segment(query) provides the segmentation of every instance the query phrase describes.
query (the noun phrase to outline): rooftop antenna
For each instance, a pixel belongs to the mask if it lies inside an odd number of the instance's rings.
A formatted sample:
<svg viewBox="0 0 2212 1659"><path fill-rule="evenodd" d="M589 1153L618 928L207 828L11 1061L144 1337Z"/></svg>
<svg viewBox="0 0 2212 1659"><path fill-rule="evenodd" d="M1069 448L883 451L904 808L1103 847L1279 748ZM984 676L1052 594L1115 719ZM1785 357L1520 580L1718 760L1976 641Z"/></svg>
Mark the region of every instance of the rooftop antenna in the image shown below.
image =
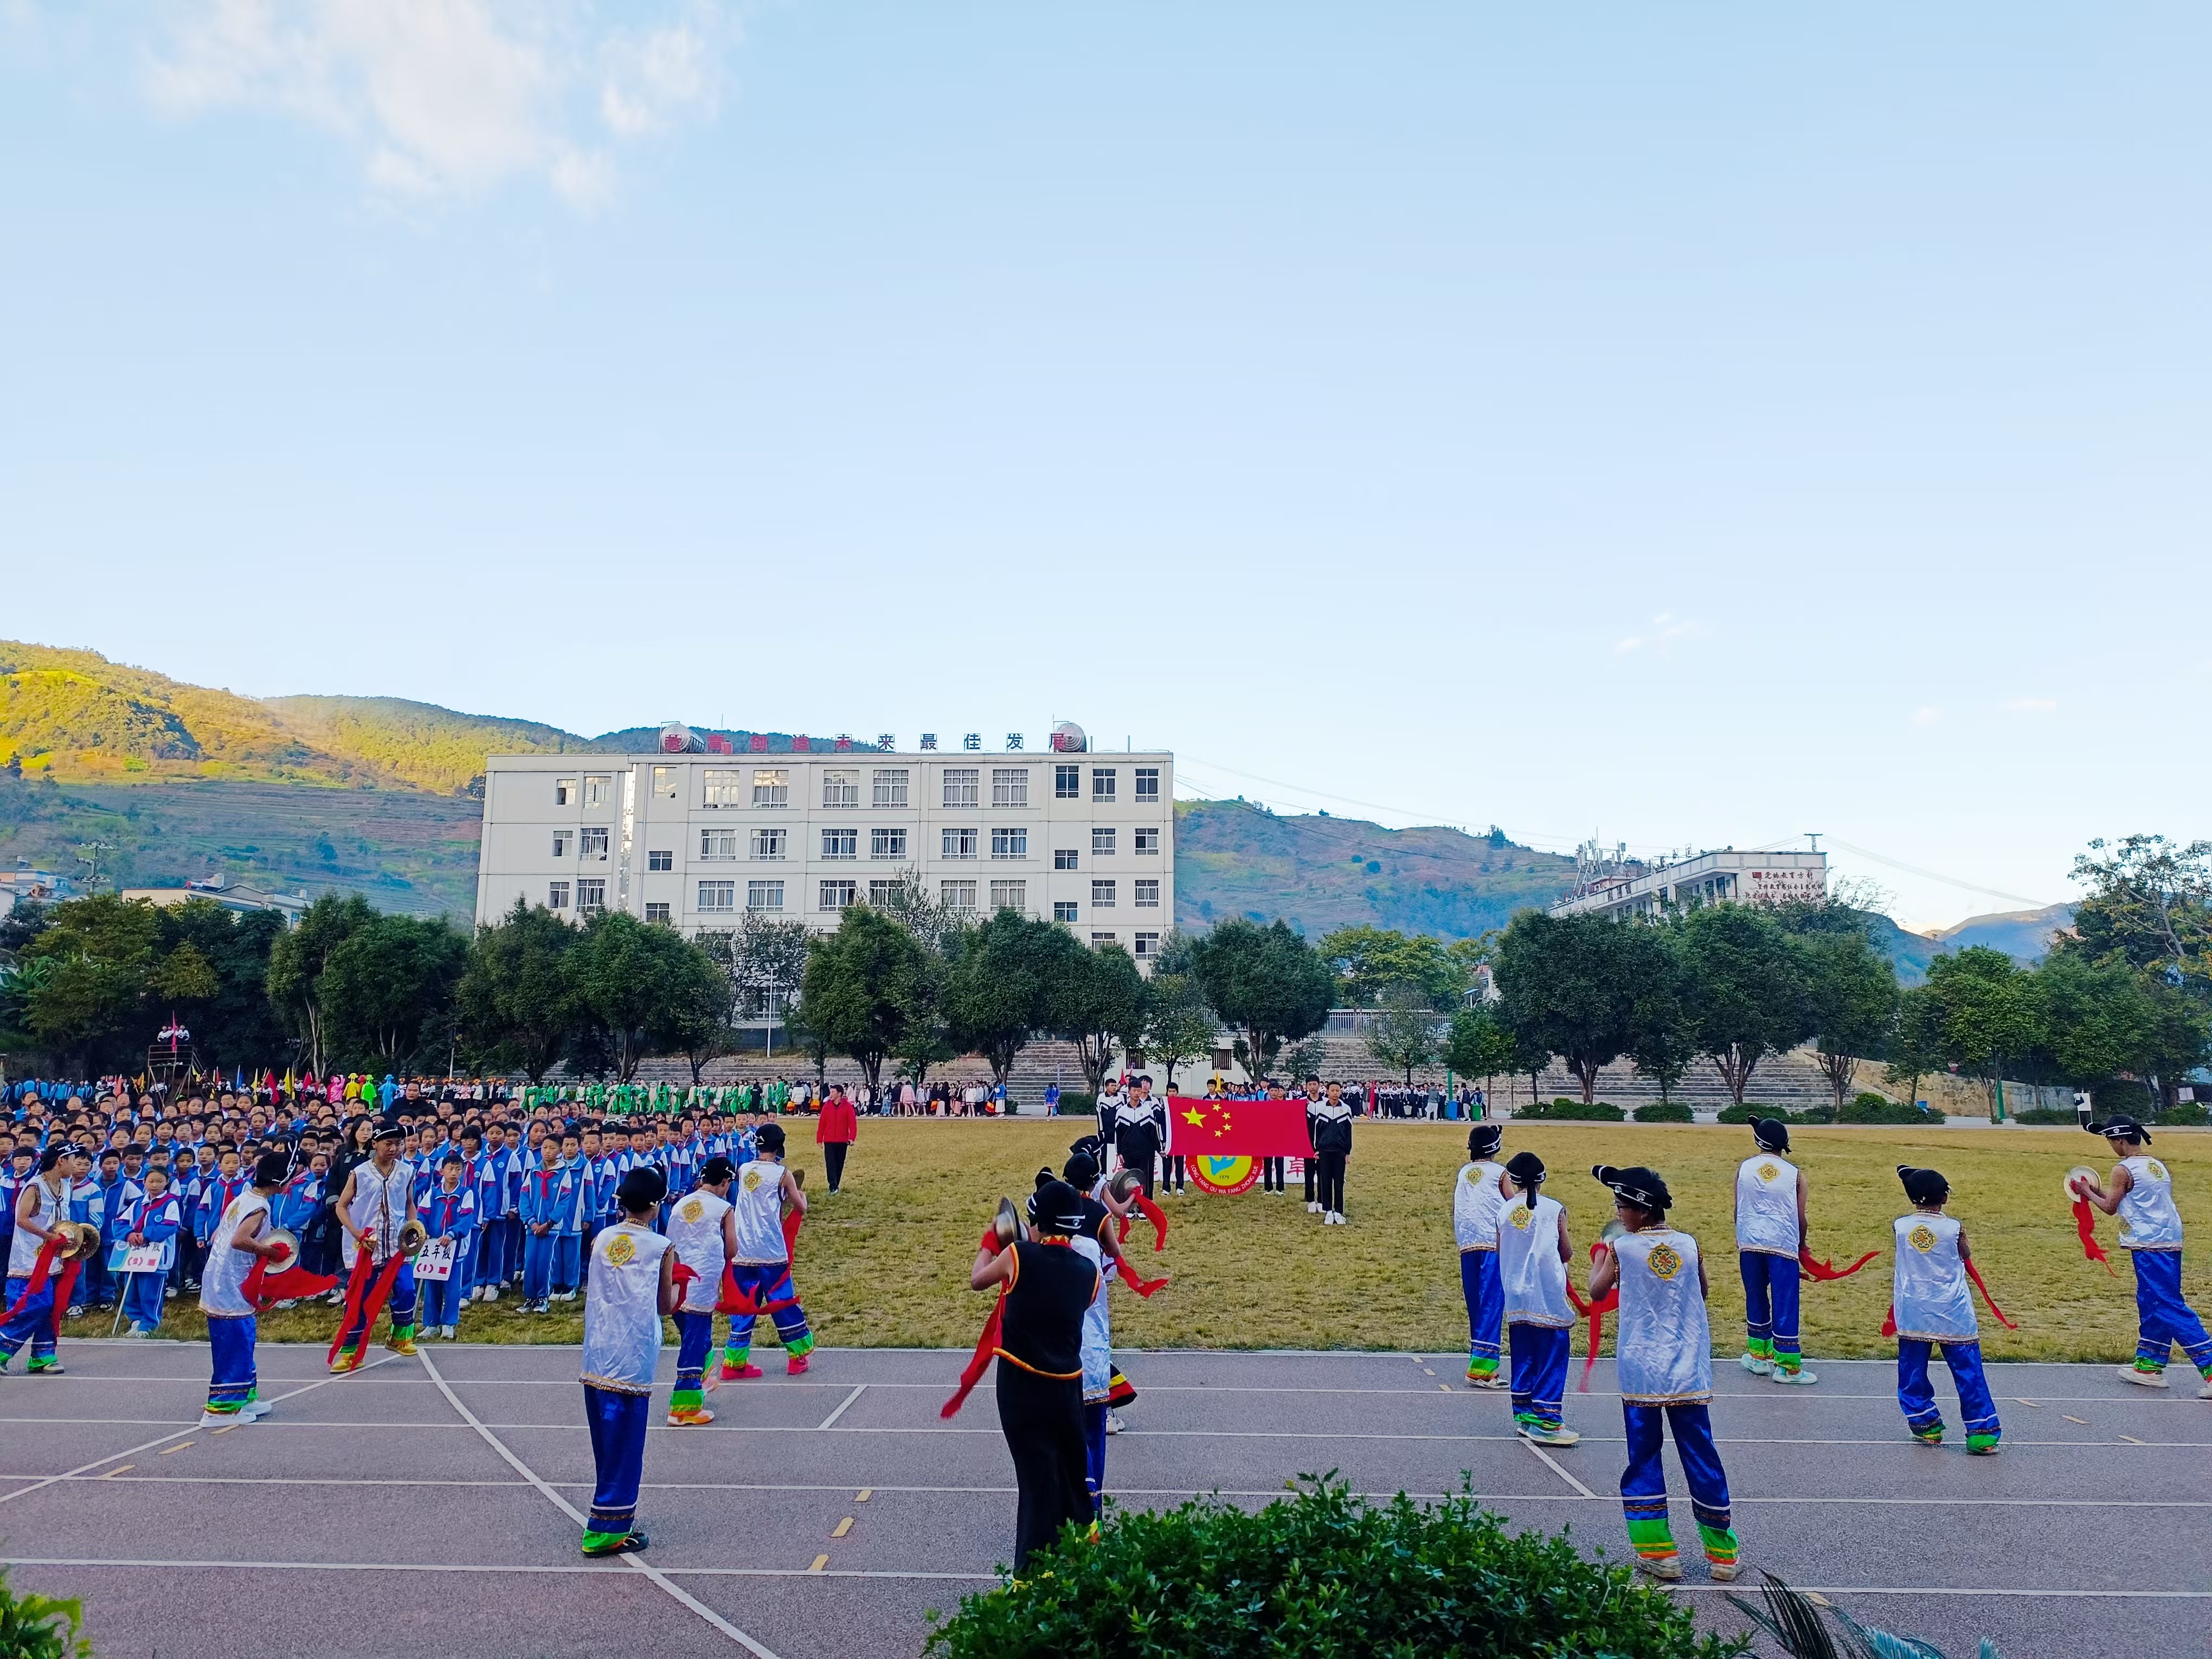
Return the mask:
<svg viewBox="0 0 2212 1659"><path fill-rule="evenodd" d="M1826 832L1802 832L1807 836L1811 843L1811 850L1816 854L1820 851L1818 845L1818 841L1821 834Z"/></svg>

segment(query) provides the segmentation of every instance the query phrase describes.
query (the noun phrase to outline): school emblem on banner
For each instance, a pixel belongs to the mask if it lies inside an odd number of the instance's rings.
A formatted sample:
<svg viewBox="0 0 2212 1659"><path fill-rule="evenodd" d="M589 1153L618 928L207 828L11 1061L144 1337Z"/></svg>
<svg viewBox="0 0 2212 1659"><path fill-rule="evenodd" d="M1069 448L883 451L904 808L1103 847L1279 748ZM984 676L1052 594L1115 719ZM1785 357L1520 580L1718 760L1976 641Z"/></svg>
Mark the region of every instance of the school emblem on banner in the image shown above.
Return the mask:
<svg viewBox="0 0 2212 1659"><path fill-rule="evenodd" d="M1231 1156L1200 1155L1187 1158L1186 1167L1193 1180L1206 1192L1224 1194L1236 1194L1249 1189L1259 1178L1260 1163L1251 1157L1240 1155Z"/></svg>

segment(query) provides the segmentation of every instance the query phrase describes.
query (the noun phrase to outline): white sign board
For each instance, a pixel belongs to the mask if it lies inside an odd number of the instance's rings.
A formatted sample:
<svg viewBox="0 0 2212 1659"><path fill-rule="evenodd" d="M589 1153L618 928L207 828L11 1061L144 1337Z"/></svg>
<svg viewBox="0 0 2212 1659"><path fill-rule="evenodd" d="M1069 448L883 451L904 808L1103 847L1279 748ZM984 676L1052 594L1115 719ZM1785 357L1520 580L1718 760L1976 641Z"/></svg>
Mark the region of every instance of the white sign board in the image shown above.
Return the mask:
<svg viewBox="0 0 2212 1659"><path fill-rule="evenodd" d="M1825 898L1825 872L1818 867L1746 870L1741 875L1741 896L1748 904L1778 906L1801 903L1818 904Z"/></svg>
<svg viewBox="0 0 2212 1659"><path fill-rule="evenodd" d="M125 1247L118 1262L112 1263L111 1270L127 1274L164 1272L167 1267L167 1247L161 1243L151 1243L133 1247Z"/></svg>
<svg viewBox="0 0 2212 1659"><path fill-rule="evenodd" d="M428 1241L414 1261L414 1272L417 1280L446 1281L450 1279L454 1263L455 1241L451 1236Z"/></svg>

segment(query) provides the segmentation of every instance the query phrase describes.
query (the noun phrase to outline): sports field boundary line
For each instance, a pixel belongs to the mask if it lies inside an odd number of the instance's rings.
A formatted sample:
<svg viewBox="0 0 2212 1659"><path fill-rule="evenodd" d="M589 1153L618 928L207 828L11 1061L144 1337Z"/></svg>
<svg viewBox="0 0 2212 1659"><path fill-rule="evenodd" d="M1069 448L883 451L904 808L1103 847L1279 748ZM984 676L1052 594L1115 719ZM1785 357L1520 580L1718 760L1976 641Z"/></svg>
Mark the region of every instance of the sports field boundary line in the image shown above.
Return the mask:
<svg viewBox="0 0 2212 1659"><path fill-rule="evenodd" d="M848 1409L860 1399L870 1385L865 1382L854 1388L817 1427L817 1431L829 1431L833 1428Z"/></svg>
<svg viewBox="0 0 2212 1659"><path fill-rule="evenodd" d="M428 1353L419 1354L424 1370L456 1412L519 1474L580 1528L586 1525L586 1516L543 1479L483 1424L449 1387ZM774 1652L668 1579L664 1573L632 1553L615 1558L625 1567L646 1577L712 1626L756 1656L756 1659L778 1659Z"/></svg>

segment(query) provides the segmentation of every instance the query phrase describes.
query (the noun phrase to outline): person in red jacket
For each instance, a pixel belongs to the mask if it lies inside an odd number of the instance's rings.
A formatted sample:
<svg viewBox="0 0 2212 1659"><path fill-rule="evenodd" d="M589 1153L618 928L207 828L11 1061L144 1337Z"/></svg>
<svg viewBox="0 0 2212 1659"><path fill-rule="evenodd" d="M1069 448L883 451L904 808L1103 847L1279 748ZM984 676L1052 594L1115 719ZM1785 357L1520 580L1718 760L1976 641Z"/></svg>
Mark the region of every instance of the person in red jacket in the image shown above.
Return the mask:
<svg viewBox="0 0 2212 1659"><path fill-rule="evenodd" d="M848 1149L857 1138L857 1110L842 1085L833 1086L828 1097L821 1103L815 1139L823 1148L829 1193L839 1191Z"/></svg>

